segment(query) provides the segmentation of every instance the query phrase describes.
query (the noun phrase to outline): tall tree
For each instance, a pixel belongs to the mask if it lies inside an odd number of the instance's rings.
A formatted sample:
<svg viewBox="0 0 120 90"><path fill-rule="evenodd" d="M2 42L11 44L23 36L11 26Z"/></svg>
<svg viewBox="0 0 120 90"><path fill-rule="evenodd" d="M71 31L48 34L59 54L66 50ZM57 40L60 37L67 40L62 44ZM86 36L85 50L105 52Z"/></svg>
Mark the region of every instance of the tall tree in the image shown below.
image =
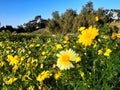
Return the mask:
<svg viewBox="0 0 120 90"><path fill-rule="evenodd" d="M60 26L60 16L58 12L59 11L56 11L52 13L52 17L54 17L52 19L48 20L48 24L47 24L50 31L54 33L60 32L61 31Z"/></svg>
<svg viewBox="0 0 120 90"><path fill-rule="evenodd" d="M53 19L55 20L59 20L60 16L58 11L56 11L52 13Z"/></svg>
<svg viewBox="0 0 120 90"><path fill-rule="evenodd" d="M95 23L95 11L93 7L93 2L89 1L86 5L85 3L85 7L84 5L79 15L79 17L81 21L80 22L80 26L83 26L88 27L90 25L94 25Z"/></svg>
<svg viewBox="0 0 120 90"><path fill-rule="evenodd" d="M62 27L63 32L62 33L64 34L69 32L73 32L73 29L72 31L74 23L73 22L75 18L77 15L76 11L72 9L67 9L66 11L61 17L62 21L61 19L62 22L59 24L63 26Z"/></svg>
<svg viewBox="0 0 120 90"><path fill-rule="evenodd" d="M43 19L42 18L42 17L38 15L39 16L37 16L32 20L27 23L24 24L25 31L30 32L43 28L45 28L45 27L47 23L46 24L47 20Z"/></svg>
<svg viewBox="0 0 120 90"><path fill-rule="evenodd" d="M88 14L94 11L93 4L94 3L90 1L84 6L83 7L81 11L82 15L83 14L89 13Z"/></svg>

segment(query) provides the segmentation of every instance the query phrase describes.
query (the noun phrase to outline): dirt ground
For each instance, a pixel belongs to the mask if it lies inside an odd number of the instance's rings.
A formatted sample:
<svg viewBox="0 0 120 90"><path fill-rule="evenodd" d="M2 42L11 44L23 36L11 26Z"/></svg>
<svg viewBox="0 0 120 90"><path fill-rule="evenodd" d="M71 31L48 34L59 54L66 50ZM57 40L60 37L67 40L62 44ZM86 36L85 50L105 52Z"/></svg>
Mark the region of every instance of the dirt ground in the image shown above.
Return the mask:
<svg viewBox="0 0 120 90"><path fill-rule="evenodd" d="M109 25L114 25L118 27L119 29L119 34L120 32L120 22L113 22Z"/></svg>

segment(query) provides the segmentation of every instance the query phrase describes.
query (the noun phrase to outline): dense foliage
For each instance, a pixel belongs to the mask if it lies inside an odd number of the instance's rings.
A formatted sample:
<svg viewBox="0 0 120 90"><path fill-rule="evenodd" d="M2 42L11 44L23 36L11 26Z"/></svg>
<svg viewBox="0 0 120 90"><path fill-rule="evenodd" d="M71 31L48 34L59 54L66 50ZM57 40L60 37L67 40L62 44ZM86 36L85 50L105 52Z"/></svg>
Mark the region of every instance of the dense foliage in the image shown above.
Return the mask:
<svg viewBox="0 0 120 90"><path fill-rule="evenodd" d="M119 71L120 65L120 36L119 29L115 26L109 26L109 22L112 16L112 11L100 9L94 11L92 2L88 2L82 9L80 14L77 14L75 10L69 9L65 12L61 16L57 11L53 12L53 18L48 20L46 24L46 19L44 23L41 23L41 18L42 17L38 16L33 20L25 24L25 27L19 25L19 30L26 30L26 32L31 32L35 29L40 28L47 25L51 32L44 32L43 34L23 33L19 34L10 30L5 29L0 32L0 90L119 90L120 88L120 69Z"/></svg>
<svg viewBox="0 0 120 90"><path fill-rule="evenodd" d="M21 40L17 39L16 41L17 36L11 39L8 38L12 37L12 34L8 33L2 32L1 36L4 35L4 40L1 39L0 44L0 89L3 90L58 90L93 90L119 90L120 88L120 69L119 71L120 65L120 34L115 31L112 29L107 25L102 26L96 25L98 26L80 27L79 30L79 34L77 35L68 35L64 36L60 34L61 35L53 35L44 37L38 36L33 37L29 38L25 38ZM98 22L98 17L96 19Z"/></svg>
<svg viewBox="0 0 120 90"><path fill-rule="evenodd" d="M114 21L116 22L118 21L119 23L120 19L119 21L120 16L119 18L120 10L118 9L119 10L115 9L109 9L99 8L96 10L95 10L92 2L90 0L88 3L83 6L81 11L78 14L75 10L71 9L67 9L61 16L58 11L53 12L52 14L53 18L48 21L48 27L51 32L56 33L60 32L61 33L65 34L69 32L76 33L78 29L78 27L84 26L87 27L91 25L96 25L96 21L94 17L98 16L99 18L99 24L102 25L106 23L110 24L110 23Z"/></svg>

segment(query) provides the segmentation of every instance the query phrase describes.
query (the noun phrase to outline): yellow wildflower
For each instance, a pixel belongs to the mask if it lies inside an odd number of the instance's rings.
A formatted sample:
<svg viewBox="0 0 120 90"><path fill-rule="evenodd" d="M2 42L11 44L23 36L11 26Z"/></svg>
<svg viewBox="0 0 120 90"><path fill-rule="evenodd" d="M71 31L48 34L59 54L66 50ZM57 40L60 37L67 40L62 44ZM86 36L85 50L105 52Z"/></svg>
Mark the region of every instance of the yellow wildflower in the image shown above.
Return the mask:
<svg viewBox="0 0 120 90"><path fill-rule="evenodd" d="M41 45L44 47L47 45L45 44Z"/></svg>
<svg viewBox="0 0 120 90"><path fill-rule="evenodd" d="M31 54L31 51L28 51L28 54Z"/></svg>
<svg viewBox="0 0 120 90"><path fill-rule="evenodd" d="M44 60L48 57L45 55L41 57L43 60Z"/></svg>
<svg viewBox="0 0 120 90"><path fill-rule="evenodd" d="M120 38L120 33L118 33L117 36L117 38Z"/></svg>
<svg viewBox="0 0 120 90"><path fill-rule="evenodd" d="M28 90L34 90L34 86L31 86L26 89Z"/></svg>
<svg viewBox="0 0 120 90"><path fill-rule="evenodd" d="M105 53L104 52L104 56L109 56L112 51L110 50L112 49L107 49Z"/></svg>
<svg viewBox="0 0 120 90"><path fill-rule="evenodd" d="M71 49L63 51L62 51L58 54L57 55L58 59L57 62L57 66L61 69L59 70L64 70L69 69L73 67L74 67L72 63L71 62L71 61L75 61L76 57L76 53L72 50Z"/></svg>
<svg viewBox="0 0 120 90"><path fill-rule="evenodd" d="M86 30L85 29L85 27L81 27L77 30L80 31Z"/></svg>
<svg viewBox="0 0 120 90"><path fill-rule="evenodd" d="M1 48L3 44L1 41L0 44Z"/></svg>
<svg viewBox="0 0 120 90"><path fill-rule="evenodd" d="M18 53L22 53L26 51L24 50L26 49L20 48L18 49Z"/></svg>
<svg viewBox="0 0 120 90"><path fill-rule="evenodd" d="M98 49L98 55L101 55L103 52L101 48L99 51Z"/></svg>
<svg viewBox="0 0 120 90"><path fill-rule="evenodd" d="M63 41L64 44L69 43L67 41Z"/></svg>
<svg viewBox="0 0 120 90"><path fill-rule="evenodd" d="M99 21L99 17L97 15L95 18L96 21Z"/></svg>
<svg viewBox="0 0 120 90"><path fill-rule="evenodd" d="M101 42L101 39L98 39L99 42Z"/></svg>
<svg viewBox="0 0 120 90"><path fill-rule="evenodd" d="M0 62L0 68L4 66L5 62L1 61Z"/></svg>
<svg viewBox="0 0 120 90"><path fill-rule="evenodd" d="M76 58L75 62L77 63L81 61L81 57L77 54L76 53Z"/></svg>
<svg viewBox="0 0 120 90"><path fill-rule="evenodd" d="M23 56L21 58L21 62L27 57Z"/></svg>
<svg viewBox="0 0 120 90"><path fill-rule="evenodd" d="M82 71L80 71L80 74L83 80L84 80L84 72Z"/></svg>
<svg viewBox="0 0 120 90"><path fill-rule="evenodd" d="M70 39L70 37L69 36L65 36L65 41L69 41Z"/></svg>
<svg viewBox="0 0 120 90"><path fill-rule="evenodd" d="M45 50L44 52L43 50L41 54L44 56L46 54Z"/></svg>
<svg viewBox="0 0 120 90"><path fill-rule="evenodd" d="M12 69L13 72L16 72L18 69L18 65L14 65L14 67Z"/></svg>
<svg viewBox="0 0 120 90"><path fill-rule="evenodd" d="M49 77L53 75L52 74L50 71L44 71L38 75L37 80L37 81L42 82L47 78L51 78Z"/></svg>
<svg viewBox="0 0 120 90"><path fill-rule="evenodd" d="M96 42L93 46L93 48L96 48L97 46Z"/></svg>
<svg viewBox="0 0 120 90"><path fill-rule="evenodd" d="M34 43L33 43L29 45L30 48L34 47Z"/></svg>
<svg viewBox="0 0 120 90"><path fill-rule="evenodd" d="M43 69L43 66L45 65L41 64L40 67L40 69Z"/></svg>
<svg viewBox="0 0 120 90"><path fill-rule="evenodd" d="M75 44L73 47L74 48L76 48Z"/></svg>
<svg viewBox="0 0 120 90"><path fill-rule="evenodd" d="M61 49L62 49L62 45L61 44L57 44L55 45L56 49L56 50Z"/></svg>
<svg viewBox="0 0 120 90"><path fill-rule="evenodd" d="M10 45L9 47L8 45L7 49L11 49Z"/></svg>
<svg viewBox="0 0 120 90"><path fill-rule="evenodd" d="M31 64L33 67L37 67L38 63L38 60L33 58L32 59Z"/></svg>
<svg viewBox="0 0 120 90"><path fill-rule="evenodd" d="M117 33L114 33L113 31L111 38L113 40L115 40L117 37Z"/></svg>
<svg viewBox="0 0 120 90"><path fill-rule="evenodd" d="M101 38L108 39L110 37L106 35L105 35Z"/></svg>
<svg viewBox="0 0 120 90"><path fill-rule="evenodd" d="M58 73L55 73L54 77L57 81L59 79L62 74L61 72L57 72Z"/></svg>
<svg viewBox="0 0 120 90"><path fill-rule="evenodd" d="M83 44L81 45L89 46L93 43L92 42L99 33L98 34L98 29L95 28L91 26L87 29L82 31L82 32L78 37L78 42L81 43Z"/></svg>
<svg viewBox="0 0 120 90"><path fill-rule="evenodd" d="M9 80L5 81L5 84L10 85L18 79L14 77L10 78Z"/></svg>
<svg viewBox="0 0 120 90"><path fill-rule="evenodd" d="M22 81L33 80L28 76L30 75L26 75L22 76Z"/></svg>
<svg viewBox="0 0 120 90"><path fill-rule="evenodd" d="M39 47L40 45L41 44L36 44L36 47Z"/></svg>
<svg viewBox="0 0 120 90"><path fill-rule="evenodd" d="M12 55L8 55L7 58L7 62L8 60L9 64L13 66L13 65L17 65L19 62L19 58L16 54L14 57Z"/></svg>
<svg viewBox="0 0 120 90"><path fill-rule="evenodd" d="M47 43L50 43L51 41L50 37L47 41Z"/></svg>
<svg viewBox="0 0 120 90"><path fill-rule="evenodd" d="M114 45L117 47L118 47L118 44Z"/></svg>
<svg viewBox="0 0 120 90"><path fill-rule="evenodd" d="M29 70L26 75L25 73L24 77L23 75L22 77L22 81L32 80L30 77L31 72Z"/></svg>

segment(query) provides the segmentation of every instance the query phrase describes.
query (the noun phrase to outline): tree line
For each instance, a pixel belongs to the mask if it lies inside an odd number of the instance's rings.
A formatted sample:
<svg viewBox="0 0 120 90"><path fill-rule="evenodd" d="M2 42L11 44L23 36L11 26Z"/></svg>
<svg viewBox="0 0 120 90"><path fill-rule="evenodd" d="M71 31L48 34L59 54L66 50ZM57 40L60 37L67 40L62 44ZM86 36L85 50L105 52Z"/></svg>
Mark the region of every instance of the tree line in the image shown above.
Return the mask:
<svg viewBox="0 0 120 90"><path fill-rule="evenodd" d="M17 26L17 28L13 28L13 27L9 25L8 27L8 25L5 27L0 27L0 31L5 30L9 30L11 32L18 32L16 33L25 32L32 32L36 30L44 28L48 28L52 33L59 33L57 32L65 34L71 32L69 33L73 33L77 32L78 28L81 26L89 27L87 26L91 25L95 25L96 23L95 16L99 17L99 21L98 21L101 25L105 23L110 23L114 21L116 21L120 22L120 10L118 9L107 9L99 8L96 10L94 9L93 2L89 1L88 3L83 6L81 11L79 12L81 13L77 13L75 10L71 9L67 9L64 13L60 15L58 11L54 11L52 14L52 18L50 19L44 19L39 15L37 16L32 20L22 25Z"/></svg>
<svg viewBox="0 0 120 90"><path fill-rule="evenodd" d="M99 19L98 23L101 25L106 24L104 23L108 23L108 24L112 22L113 21L120 21L120 10L118 9L108 9L98 8L96 11L93 6L93 2L89 1L88 3L83 6L81 11L78 15L75 10L71 9L68 9L61 15L60 16L58 11L53 12L52 14L53 18L48 22L48 26L51 31L55 33L56 32L60 32L64 34L70 32L77 32L78 28L82 26L83 26L87 27L91 25L95 25L96 24L96 20L95 17L97 16Z"/></svg>
<svg viewBox="0 0 120 90"><path fill-rule="evenodd" d="M48 21L44 19L40 16L39 15L37 16L32 20L28 21L30 22L25 23L22 25L18 25L17 28L13 28L11 25L7 25L4 27L3 25L0 29L0 31L5 30L5 31L8 30L11 32L15 32L19 33L24 32L32 32L39 29L44 28L48 25L47 24Z"/></svg>

